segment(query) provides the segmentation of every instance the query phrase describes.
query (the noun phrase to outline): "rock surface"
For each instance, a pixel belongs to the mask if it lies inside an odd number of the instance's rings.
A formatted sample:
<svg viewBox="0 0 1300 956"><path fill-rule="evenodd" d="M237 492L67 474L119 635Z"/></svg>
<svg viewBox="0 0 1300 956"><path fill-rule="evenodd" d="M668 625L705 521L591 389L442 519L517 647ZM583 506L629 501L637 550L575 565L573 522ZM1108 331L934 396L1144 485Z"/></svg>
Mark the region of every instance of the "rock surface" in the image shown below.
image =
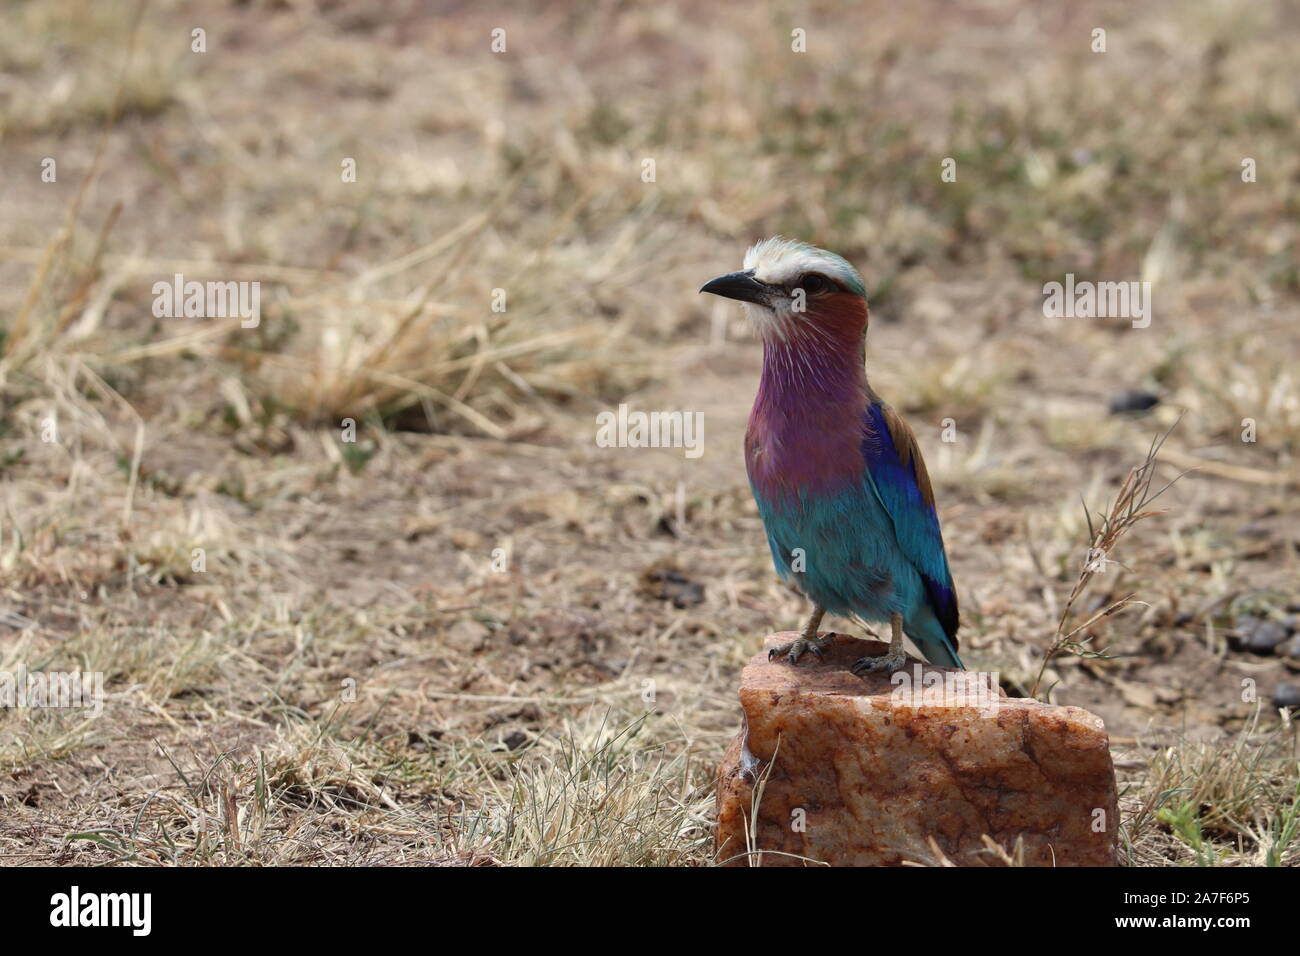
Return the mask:
<svg viewBox="0 0 1300 956"><path fill-rule="evenodd" d="M1240 649L1259 654L1269 654L1286 641L1289 633L1286 623L1279 621L1249 616L1239 616L1236 620L1235 642Z"/></svg>
<svg viewBox="0 0 1300 956"><path fill-rule="evenodd" d="M1006 865L1008 858L1027 865L1115 866L1118 825L1115 779L1107 735L1100 718L1084 710L1004 697L988 675L923 665L911 658L899 674L855 676L846 669L859 656L884 654L885 644L838 635L820 662L808 653L797 667L767 659L766 649L749 662L742 675L740 697L748 725L729 746L719 771L717 858L732 865L897 865L909 862L937 865ZM769 636L764 648L793 639L793 632Z"/></svg>

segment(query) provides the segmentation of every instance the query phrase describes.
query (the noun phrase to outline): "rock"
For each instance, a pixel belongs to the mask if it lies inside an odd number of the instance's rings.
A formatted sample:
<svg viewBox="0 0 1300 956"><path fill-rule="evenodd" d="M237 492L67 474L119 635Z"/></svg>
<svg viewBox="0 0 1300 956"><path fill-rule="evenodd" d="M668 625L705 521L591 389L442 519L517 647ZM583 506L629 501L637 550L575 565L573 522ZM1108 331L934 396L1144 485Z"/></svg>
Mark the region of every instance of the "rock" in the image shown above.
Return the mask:
<svg viewBox="0 0 1300 956"><path fill-rule="evenodd" d="M466 655L476 653L484 647L491 635L490 630L482 623L466 618L458 621L447 630L444 640L447 647L453 652Z"/></svg>
<svg viewBox="0 0 1300 956"><path fill-rule="evenodd" d="M1156 406L1160 401L1159 396L1147 391L1135 390L1128 390L1116 394L1110 399L1109 410L1111 415L1142 413Z"/></svg>
<svg viewBox="0 0 1300 956"><path fill-rule="evenodd" d="M676 608L684 609L701 604L705 599L705 592L703 584L692 580L676 568L651 568L643 577L643 584L649 595L660 600L671 601Z"/></svg>
<svg viewBox="0 0 1300 956"><path fill-rule="evenodd" d="M1273 695L1273 702L1276 707L1292 709L1300 708L1300 686L1289 684L1279 684Z"/></svg>
<svg viewBox="0 0 1300 956"><path fill-rule="evenodd" d="M1288 628L1284 623L1270 619L1243 615L1236 618L1235 625L1236 632L1235 643L1240 649L1259 654L1269 654L1288 637Z"/></svg>
<svg viewBox="0 0 1300 956"><path fill-rule="evenodd" d="M1300 633L1290 637L1284 642L1274 648L1274 654L1285 657L1300 659Z"/></svg>
<svg viewBox="0 0 1300 956"><path fill-rule="evenodd" d="M1084 710L1004 697L988 675L922 665L913 659L897 675L872 674L860 679L846 669L859 656L884 654L886 645L840 635L827 647L823 662L809 655L796 666L768 661L764 650L742 672L740 697L747 725L728 748L719 771L717 859L735 865L805 865L808 860L837 865L898 865L906 862L999 865L1005 860L984 838L1028 865L1115 866L1119 818L1108 738L1100 718ZM794 633L770 635L765 646L792 640Z"/></svg>

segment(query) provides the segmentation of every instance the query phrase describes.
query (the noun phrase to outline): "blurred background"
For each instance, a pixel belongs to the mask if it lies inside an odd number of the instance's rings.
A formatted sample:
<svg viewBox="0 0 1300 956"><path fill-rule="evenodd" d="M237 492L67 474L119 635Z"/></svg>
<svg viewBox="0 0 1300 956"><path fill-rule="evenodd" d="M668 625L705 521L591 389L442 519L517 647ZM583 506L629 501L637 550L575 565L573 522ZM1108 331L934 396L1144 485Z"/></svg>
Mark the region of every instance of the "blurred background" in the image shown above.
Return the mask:
<svg viewBox="0 0 1300 956"><path fill-rule="evenodd" d="M907 415L930 463L963 612L963 658L1019 693L1085 707L1106 719L1120 775L1126 863L1294 864L1298 776L1288 707L1300 704L1300 504L1300 80L1295 69L1300 9L1277 2L657 3L45 2L7 3L0 14L0 667L103 672L105 711L0 710L0 808L17 823L0 834L0 862L709 864L713 768L738 724L737 678L767 633L797 626L803 599L776 581L745 477L740 445L761 354L736 305L696 294L759 239L779 232L842 253L863 272L872 309L867 364L875 389ZM704 451L597 447L596 416L619 406L704 414ZM1043 283L1076 280L1151 282L1152 321L1045 317ZM1152 490L1185 473L1081 582L1093 525L1164 432ZM157 315L154 285L184 280L260 283L260 321Z"/></svg>

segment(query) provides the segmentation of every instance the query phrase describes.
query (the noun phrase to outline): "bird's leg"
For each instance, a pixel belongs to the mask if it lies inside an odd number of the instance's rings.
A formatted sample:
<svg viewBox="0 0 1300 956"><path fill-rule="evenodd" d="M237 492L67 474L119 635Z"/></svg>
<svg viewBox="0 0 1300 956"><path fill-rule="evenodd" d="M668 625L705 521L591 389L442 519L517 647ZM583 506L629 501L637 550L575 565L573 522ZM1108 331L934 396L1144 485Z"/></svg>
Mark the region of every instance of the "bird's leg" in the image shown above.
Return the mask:
<svg viewBox="0 0 1300 956"><path fill-rule="evenodd" d="M902 615L896 611L891 616L890 621L892 636L888 652L880 657L863 657L854 662L849 669L858 675L869 672L884 671L891 674L903 667L907 661L903 641Z"/></svg>
<svg viewBox="0 0 1300 956"><path fill-rule="evenodd" d="M833 633L818 637L818 631L825 609L815 604L812 612L799 638L791 642L771 648L768 655L769 660L779 657L785 657L790 664L795 664L805 651L811 651L820 659L823 655L823 647L833 639Z"/></svg>

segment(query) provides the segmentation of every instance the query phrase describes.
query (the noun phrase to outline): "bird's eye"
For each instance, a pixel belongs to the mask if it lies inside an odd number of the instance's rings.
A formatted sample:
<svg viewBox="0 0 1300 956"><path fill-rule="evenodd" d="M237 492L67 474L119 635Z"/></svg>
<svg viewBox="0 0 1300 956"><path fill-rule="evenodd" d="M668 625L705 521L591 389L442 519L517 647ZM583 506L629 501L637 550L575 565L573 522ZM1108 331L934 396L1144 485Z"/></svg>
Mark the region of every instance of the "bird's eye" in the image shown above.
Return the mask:
<svg viewBox="0 0 1300 956"><path fill-rule="evenodd" d="M805 275L798 281L798 287L802 288L806 294L811 295L819 293L830 287L828 281L822 276L815 273L810 273Z"/></svg>

